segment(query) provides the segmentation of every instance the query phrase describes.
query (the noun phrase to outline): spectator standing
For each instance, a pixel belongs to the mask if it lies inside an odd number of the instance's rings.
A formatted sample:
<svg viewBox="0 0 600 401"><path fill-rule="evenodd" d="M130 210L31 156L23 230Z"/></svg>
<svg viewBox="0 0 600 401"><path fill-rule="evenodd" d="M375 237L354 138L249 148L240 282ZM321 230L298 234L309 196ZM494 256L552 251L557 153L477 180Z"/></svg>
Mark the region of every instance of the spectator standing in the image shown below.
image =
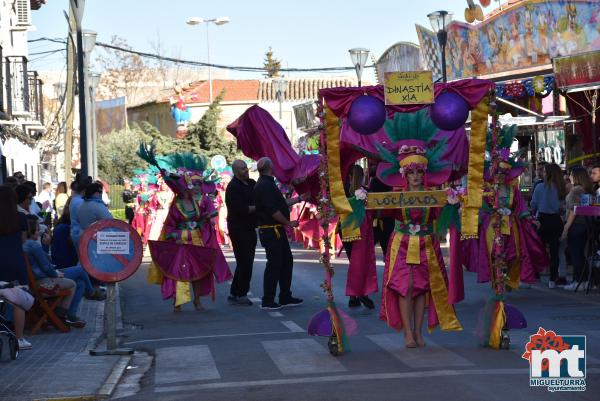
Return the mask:
<svg viewBox="0 0 600 401"><path fill-rule="evenodd" d="M241 160L235 160L232 164L234 177L226 188L225 201L227 209L227 226L236 262L236 267L228 299L230 303L237 305L251 306L253 302L248 299L247 294L250 288L257 240L256 227L256 218L253 193L256 182L249 178L249 171L245 162Z"/></svg>
<svg viewBox="0 0 600 401"><path fill-rule="evenodd" d="M27 223L25 214L19 213L17 207L17 195L13 189L3 184L0 188L0 222L0 250L0 280L8 282L18 281L22 285L27 285L28 281L24 258L21 248L27 229Z"/></svg>
<svg viewBox="0 0 600 401"><path fill-rule="evenodd" d="M71 219L70 235L74 246L77 251L79 246L79 239L82 231L78 215L78 211L84 202L83 196L88 185L91 185L91 177L84 177L76 176L75 181L72 183L71 188L72 193L71 200L69 207L69 212Z"/></svg>
<svg viewBox="0 0 600 401"><path fill-rule="evenodd" d="M600 165L594 165L592 168L590 177L592 181L594 184L595 189L596 203L600 204Z"/></svg>
<svg viewBox="0 0 600 401"><path fill-rule="evenodd" d="M104 219L113 219L112 215L108 209L102 198L103 194L103 185L99 182L95 182L86 187L84 201L78 210L78 218L81 229L82 232L95 222Z"/></svg>
<svg viewBox="0 0 600 401"><path fill-rule="evenodd" d="M43 184L42 191L38 194L36 198L36 202L42 204L41 210L48 213L52 212L53 208L54 199L55 199L53 191L52 184L48 182Z"/></svg>
<svg viewBox="0 0 600 401"><path fill-rule="evenodd" d="M137 195L135 191L131 187L131 182L128 180L124 180L124 189L121 195L122 199L125 204L125 215L127 219L129 224L131 225L135 215L134 209L135 205L135 200Z"/></svg>
<svg viewBox="0 0 600 401"><path fill-rule="evenodd" d="M69 197L67 193L67 186L65 181L58 183L56 191L56 195L54 203L57 215L60 218L62 215L66 204Z"/></svg>
<svg viewBox="0 0 600 401"><path fill-rule="evenodd" d="M539 184L544 182L545 170L545 169L548 164L548 163L544 161L541 161L537 163L535 174L535 177L532 188L532 193L534 192L536 188Z"/></svg>
<svg viewBox="0 0 600 401"><path fill-rule="evenodd" d="M20 171L16 171L18 172L14 172L13 177L17 180L17 184L19 185L24 184L26 179L25 178L24 174Z"/></svg>
<svg viewBox="0 0 600 401"><path fill-rule="evenodd" d="M79 261L77 252L70 237L71 220L69 210L70 200L69 198L64 206L64 212L57 221L53 231L51 246L51 253L52 261L56 266L58 268L65 268L76 265Z"/></svg>
<svg viewBox="0 0 600 401"><path fill-rule="evenodd" d="M566 198L567 219L562 233L562 237L567 239L573 267L573 282L564 288L567 290L574 290L577 286L579 281L582 281L585 276L585 248L587 241L587 227L585 217L575 215L574 210L575 206L580 204L583 195L592 195L594 190L592 181L588 175L586 169L582 167L576 167L571 170L570 179L573 184L573 186ZM587 282L582 282L583 287L587 286Z"/></svg>
<svg viewBox="0 0 600 401"><path fill-rule="evenodd" d="M292 297L291 287L293 268L293 258L284 226L288 226L294 228L298 226L298 221L289 221L290 215L289 206L302 201L302 197L296 197L286 201L277 187L273 173L273 164L269 158L263 157L258 161L257 166L260 176L254 188L254 201L260 240L266 252L267 261L264 275L263 288L262 309L271 310L281 309L282 307L297 306L303 303L302 299ZM279 303L275 303L275 295L279 283Z"/></svg>
<svg viewBox="0 0 600 401"><path fill-rule="evenodd" d="M532 209L539 220L540 226L539 233L542 240L549 248L550 258L550 279L548 285L550 289L555 288L558 275L560 239L563 228L563 222L560 215L561 203L566 194L565 182L560 168L557 164L553 163L545 166L545 174L543 184L537 185L533 193L531 204Z"/></svg>

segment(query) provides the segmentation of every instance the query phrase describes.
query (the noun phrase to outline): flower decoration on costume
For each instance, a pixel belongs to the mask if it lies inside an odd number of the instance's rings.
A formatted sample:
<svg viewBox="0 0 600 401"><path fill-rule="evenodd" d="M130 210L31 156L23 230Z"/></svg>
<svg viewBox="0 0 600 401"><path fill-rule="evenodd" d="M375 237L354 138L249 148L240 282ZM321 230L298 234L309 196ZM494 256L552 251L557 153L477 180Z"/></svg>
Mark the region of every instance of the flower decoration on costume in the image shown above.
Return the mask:
<svg viewBox="0 0 600 401"><path fill-rule="evenodd" d="M465 197L466 193L466 189L462 187L455 188L449 187L448 187L446 191L447 197L447 202L451 205L455 205L461 202L461 200Z"/></svg>
<svg viewBox="0 0 600 401"><path fill-rule="evenodd" d="M498 164L498 171L492 172L492 164L491 160L485 160L484 175L486 181L491 182L493 177L497 174L504 174L504 182L509 182L520 176L527 165L527 164L519 160L521 157L521 152L510 153L510 149L517 132L517 125L511 125L509 126L504 126L498 134L497 146L493 153L501 160ZM488 130L487 137L488 135L487 142L488 152L490 152L489 148L491 141L491 131Z"/></svg>
<svg viewBox="0 0 600 401"><path fill-rule="evenodd" d="M356 190L354 194L355 198L361 201L366 201L368 193L367 192L364 188L360 188Z"/></svg>

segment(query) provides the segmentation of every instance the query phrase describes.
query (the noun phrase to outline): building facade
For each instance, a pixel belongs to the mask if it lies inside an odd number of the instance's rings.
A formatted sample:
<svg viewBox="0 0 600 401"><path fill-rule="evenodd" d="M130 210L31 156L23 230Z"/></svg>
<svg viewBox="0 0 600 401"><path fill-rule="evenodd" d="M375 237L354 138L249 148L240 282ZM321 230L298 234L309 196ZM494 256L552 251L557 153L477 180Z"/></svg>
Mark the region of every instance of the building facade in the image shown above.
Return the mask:
<svg viewBox="0 0 600 401"><path fill-rule="evenodd" d="M1 62L0 75L0 181L20 170L30 181L39 182L41 166L40 153L38 143L45 130L43 112L42 81L37 72L28 69L28 33L32 27L31 19L32 11L40 8L45 1L39 0L0 0L0 58Z"/></svg>

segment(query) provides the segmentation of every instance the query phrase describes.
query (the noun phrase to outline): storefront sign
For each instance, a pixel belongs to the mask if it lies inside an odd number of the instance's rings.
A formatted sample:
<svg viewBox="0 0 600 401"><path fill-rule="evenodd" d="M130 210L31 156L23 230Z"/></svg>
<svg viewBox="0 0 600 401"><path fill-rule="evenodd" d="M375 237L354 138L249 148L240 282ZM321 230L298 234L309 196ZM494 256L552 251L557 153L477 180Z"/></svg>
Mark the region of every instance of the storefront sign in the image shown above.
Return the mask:
<svg viewBox="0 0 600 401"><path fill-rule="evenodd" d="M370 193L368 195L366 209L387 209L410 208L437 207L443 207L447 202L447 195L446 190L437 190L433 191L396 192Z"/></svg>
<svg viewBox="0 0 600 401"><path fill-rule="evenodd" d="M433 103L434 99L432 71L415 71L413 72L393 72L385 73L385 81L384 85L385 101L386 105L400 105L423 104L428 104Z"/></svg>
<svg viewBox="0 0 600 401"><path fill-rule="evenodd" d="M553 66L556 84L560 89L600 85L600 51L595 51L564 57L560 57L553 59Z"/></svg>

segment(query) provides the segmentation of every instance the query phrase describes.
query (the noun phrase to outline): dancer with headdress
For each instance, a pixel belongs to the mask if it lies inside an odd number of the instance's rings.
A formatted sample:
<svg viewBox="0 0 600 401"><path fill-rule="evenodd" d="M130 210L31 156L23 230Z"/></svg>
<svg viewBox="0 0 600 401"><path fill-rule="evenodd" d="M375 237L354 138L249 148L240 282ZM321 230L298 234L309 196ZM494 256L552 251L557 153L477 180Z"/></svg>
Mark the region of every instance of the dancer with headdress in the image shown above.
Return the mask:
<svg viewBox="0 0 600 401"><path fill-rule="evenodd" d="M175 153L160 157L155 157L153 145L149 148L142 143L138 155L152 165L158 167L167 186L174 192L175 196L172 202L159 241L148 241L153 261L148 274L149 281L161 285L162 299L173 299L175 312L181 311L181 305L191 301L190 284L193 290L193 303L197 311L203 309L199 297L210 295L214 301L215 295L214 281L221 282L231 279L232 275L217 241L214 225L212 221L216 214L213 202L209 195L215 192L215 183L210 181L206 169L206 161L200 156L190 153Z"/></svg>
<svg viewBox="0 0 600 401"><path fill-rule="evenodd" d="M404 331L405 347L410 348L426 346L421 332L425 310L428 306L428 327L430 331L439 325L442 330L463 330L449 298L447 276L439 242L434 230L441 211L439 207L407 208L393 210L391 214L395 220L395 228L389 240L388 250L386 255L383 282L382 306L380 316L392 328ZM421 191L433 189L448 181L452 168L441 160L446 144L445 139L436 143L432 140L438 130L427 114L427 110L423 109L415 113L396 113L393 120L386 120L385 129L387 135L397 147L399 153L395 154L379 146L380 156L386 161L378 164L377 177L385 184L401 191Z"/></svg>
<svg viewBox="0 0 600 401"><path fill-rule="evenodd" d="M481 210L478 239L471 239L464 241L463 247L465 258L464 263L468 271L477 273L477 282L482 283L490 282L495 293L488 301L481 316L478 332L483 345L494 348L507 347L508 336L503 330L526 327L526 322L522 314L515 307L504 303L505 292L518 289L521 283L530 284L536 282L536 274L546 269L549 262L544 246L535 230L528 208L521 195L518 179L527 165L519 161L519 153L511 154L510 149L517 131L516 126L506 126L501 129L494 127L488 132L487 144L489 156L485 163L483 201Z"/></svg>

